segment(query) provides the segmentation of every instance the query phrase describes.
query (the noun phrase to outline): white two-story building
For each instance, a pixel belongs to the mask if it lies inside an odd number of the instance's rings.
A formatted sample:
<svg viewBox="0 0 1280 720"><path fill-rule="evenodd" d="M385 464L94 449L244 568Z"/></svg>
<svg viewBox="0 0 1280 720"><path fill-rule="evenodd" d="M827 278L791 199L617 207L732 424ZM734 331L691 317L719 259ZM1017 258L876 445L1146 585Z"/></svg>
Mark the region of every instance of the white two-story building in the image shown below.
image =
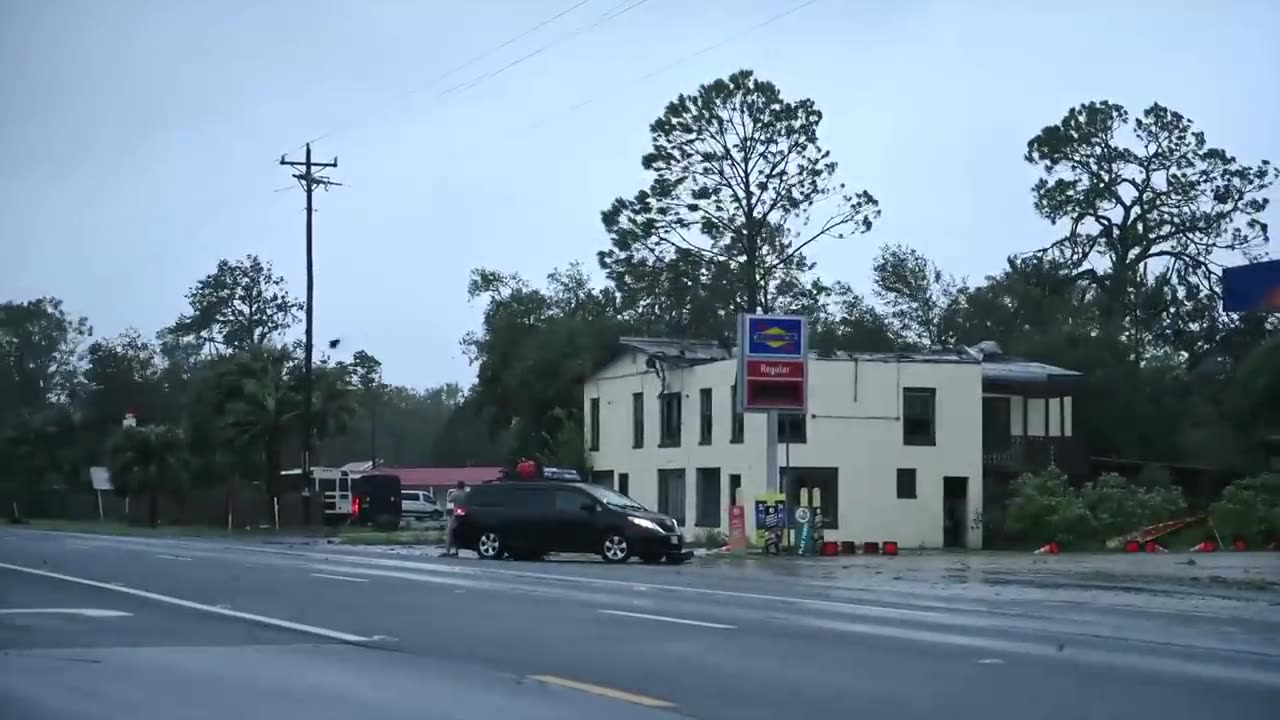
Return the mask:
<svg viewBox="0 0 1280 720"><path fill-rule="evenodd" d="M801 488L820 488L827 540L862 542L893 540L905 547L981 547L984 483L1007 482L1027 457L1044 455L1041 439L1070 436L1071 387L1062 383L1079 374L1042 364L986 359L980 349L962 349L951 353L845 353L810 357L808 413L780 415L778 432L782 490L794 508ZM584 383L585 430L593 482L610 485L648 506L676 517L691 538L699 528L728 529L728 508L734 492L748 509L766 487L766 414L735 412L736 363L730 351L713 343L623 337L614 359ZM748 532L755 530L753 512L747 511Z"/></svg>

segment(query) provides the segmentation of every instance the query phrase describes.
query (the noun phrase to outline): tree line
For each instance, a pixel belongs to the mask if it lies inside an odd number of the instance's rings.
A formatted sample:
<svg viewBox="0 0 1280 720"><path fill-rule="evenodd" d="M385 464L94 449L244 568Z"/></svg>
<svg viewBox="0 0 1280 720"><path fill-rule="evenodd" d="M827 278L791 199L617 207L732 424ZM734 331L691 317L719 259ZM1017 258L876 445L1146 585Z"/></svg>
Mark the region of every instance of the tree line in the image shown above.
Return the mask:
<svg viewBox="0 0 1280 720"><path fill-rule="evenodd" d="M151 499L153 521L156 496L179 493L188 486L235 488L240 483L264 483L271 495L279 494L280 470L299 466L304 436L302 413L304 394L301 341L288 341L302 307L268 263L253 255L222 261L186 293L187 310L151 339L132 327L113 337L95 338L88 318L69 313L58 298L0 303L0 462L5 468L3 493L30 514L43 512L51 497L70 489L87 489L89 466L108 465L119 493ZM338 339L324 345L313 367L313 465L340 464L363 459L408 466L497 461L499 449L484 432L468 432L439 444L437 438L468 397L456 383L421 390L384 383L378 358L363 349L347 354ZM136 417L137 428L121 427L127 413Z"/></svg>
<svg viewBox="0 0 1280 720"><path fill-rule="evenodd" d="M640 159L650 181L632 194L618 198L600 213L608 242L595 259L607 282L594 285L583 263L570 262L540 283L496 269L473 270L468 293L485 306L483 325L463 341L478 374L470 395L490 413L490 427L510 430L522 452L581 459L580 382L607 357L621 334L732 341L735 316L743 310L808 314L816 348L870 351L919 350L996 340L1007 353L1082 371L1088 379L1076 403L1075 429L1093 455L1249 471L1258 469L1266 437L1280 433L1280 343L1275 316L1222 312L1220 268L1265 257L1267 193L1280 175L1266 159L1250 164L1213 145L1188 117L1156 102L1137 114L1114 102L1096 101L1074 106L1027 141L1024 160L1040 172L1029 196L1052 241L1010 256L996 272L980 280L958 277L915 248L883 245L869 270L870 294L855 292L850 278L821 274L806 253L814 243L866 242L882 212L872 192L842 184L860 169L839 166L819 141L822 113L811 99L787 100L776 86L745 69L674 98L649 128L653 147Z"/></svg>
<svg viewBox="0 0 1280 720"><path fill-rule="evenodd" d="M467 293L485 307L481 326L461 340L477 376L470 389L451 384L422 391L384 384L376 357L332 342L315 365L315 464L345 462L372 454L398 465L496 463L527 455L584 468L580 386L626 334L731 341L735 316L742 311L805 313L818 350L920 350L995 340L1009 353L1082 371L1088 377L1076 404L1075 431L1094 455L1250 471L1260 468L1266 438L1280 433L1280 333L1274 316L1222 312L1220 268L1265 257L1267 194L1280 174L1266 159L1249 164L1211 143L1187 116L1157 103L1135 113L1110 101L1083 102L1028 140L1024 157L1040 174L1029 195L1052 240L1009 257L995 273L978 280L956 276L913 247L884 244L869 269L870 293L858 293L847 277L823 275L806 253L815 243L866 242L883 212L872 192L842 183L859 169L839 165L820 142L822 113L812 99L787 100L777 86L744 69L675 97L649 126L653 146L640 160L649 182L600 212L607 243L594 258L605 280L594 283L584 263L571 261L539 283L500 269L473 269ZM302 446L299 345L287 341L297 322L299 304L268 264L252 256L222 262L187 292L187 311L151 339L132 329L114 338L93 339L87 318L69 314L54 297L0 304L0 458L29 492L71 484L86 464L128 460L152 445L181 449L184 470L194 483L272 482L283 463L295 465ZM157 436L148 444L120 440L120 417L132 407Z"/></svg>

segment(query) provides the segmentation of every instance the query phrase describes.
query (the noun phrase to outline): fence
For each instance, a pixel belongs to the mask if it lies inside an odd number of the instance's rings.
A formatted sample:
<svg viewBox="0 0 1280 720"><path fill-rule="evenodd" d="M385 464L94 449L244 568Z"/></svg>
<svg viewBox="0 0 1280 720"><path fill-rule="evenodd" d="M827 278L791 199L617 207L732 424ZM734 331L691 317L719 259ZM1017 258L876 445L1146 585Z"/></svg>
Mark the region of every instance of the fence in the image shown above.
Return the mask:
<svg viewBox="0 0 1280 720"><path fill-rule="evenodd" d="M191 489L178 498L160 497L158 504L158 516L160 524L226 527L230 508L232 525L237 528L275 527L273 500L262 485L248 485L230 492L225 488L205 488ZM92 491L51 491L34 495L29 494L17 500L23 514L30 517L75 520L99 520L98 496ZM296 528L306 526L306 504L310 504L310 525L317 526L321 524L322 504L318 497L305 498L299 492L283 493L279 498L280 527ZM103 520L146 525L149 503L147 497L133 497L129 501L104 491L101 496Z"/></svg>

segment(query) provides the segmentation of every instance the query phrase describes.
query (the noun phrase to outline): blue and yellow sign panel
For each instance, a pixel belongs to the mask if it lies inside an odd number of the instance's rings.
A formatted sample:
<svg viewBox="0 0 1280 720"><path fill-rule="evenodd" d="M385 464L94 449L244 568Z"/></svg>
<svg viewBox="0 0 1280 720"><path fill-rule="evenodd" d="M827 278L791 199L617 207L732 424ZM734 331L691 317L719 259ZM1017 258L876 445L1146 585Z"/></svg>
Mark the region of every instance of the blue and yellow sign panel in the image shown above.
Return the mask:
<svg viewBox="0 0 1280 720"><path fill-rule="evenodd" d="M1255 312L1280 313L1280 260L1268 261L1227 268L1222 272L1223 298L1223 306L1225 312Z"/></svg>
<svg viewBox="0 0 1280 720"><path fill-rule="evenodd" d="M747 317L746 324L745 353L748 357L773 358L803 358L807 349L805 320L801 317L793 316L759 316L753 315Z"/></svg>

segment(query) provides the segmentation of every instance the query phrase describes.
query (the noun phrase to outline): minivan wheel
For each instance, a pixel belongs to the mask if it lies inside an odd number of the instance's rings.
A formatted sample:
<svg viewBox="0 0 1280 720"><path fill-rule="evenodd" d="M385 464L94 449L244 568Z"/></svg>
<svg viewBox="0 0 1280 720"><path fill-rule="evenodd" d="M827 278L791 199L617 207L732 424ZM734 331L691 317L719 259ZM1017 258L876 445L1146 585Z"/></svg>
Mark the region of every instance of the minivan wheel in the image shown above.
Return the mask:
<svg viewBox="0 0 1280 720"><path fill-rule="evenodd" d="M477 552L480 558L485 559L497 559L501 557L503 552L502 544L500 536L496 532L490 531L486 531L480 534L477 544Z"/></svg>
<svg viewBox="0 0 1280 720"><path fill-rule="evenodd" d="M629 545L625 537L615 534L607 537L603 544L601 553L602 557L606 562L615 563L621 563L625 562L630 558L631 552Z"/></svg>

